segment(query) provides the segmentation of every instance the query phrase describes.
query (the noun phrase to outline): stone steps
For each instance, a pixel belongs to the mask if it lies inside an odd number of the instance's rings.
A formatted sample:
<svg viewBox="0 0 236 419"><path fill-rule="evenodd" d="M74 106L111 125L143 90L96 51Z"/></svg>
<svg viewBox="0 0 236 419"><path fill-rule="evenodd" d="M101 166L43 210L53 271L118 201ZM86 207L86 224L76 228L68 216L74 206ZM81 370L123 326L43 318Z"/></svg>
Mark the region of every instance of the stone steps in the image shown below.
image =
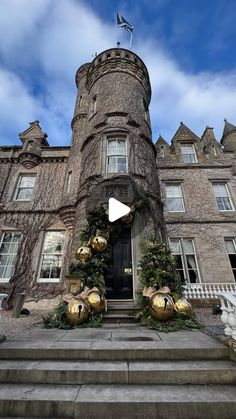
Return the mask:
<svg viewBox="0 0 236 419"><path fill-rule="evenodd" d="M124 313L114 313L111 311L109 311L103 315L103 319L104 323L137 323L138 321L133 312L129 313L130 314Z"/></svg>
<svg viewBox="0 0 236 419"><path fill-rule="evenodd" d="M73 419L77 418L92 419L110 419L125 418L145 419L150 418L187 419L234 419L236 415L236 364L229 360L229 348L198 331L167 333L157 333L134 325L118 327L113 326L109 329L107 327L95 330L90 328L70 331L34 329L0 345L0 418L30 418Z"/></svg>
<svg viewBox="0 0 236 419"><path fill-rule="evenodd" d="M99 361L65 361L61 362L55 361L9 361L0 361L0 383L20 383L69 384L156 384L217 384L236 384L236 364L231 361L143 361L124 362L118 361L107 362Z"/></svg>
<svg viewBox="0 0 236 419"><path fill-rule="evenodd" d="M30 418L36 417L51 418L79 418L100 419L109 418L162 419L170 418L177 419L235 419L236 413L235 388L231 386L214 385L210 386L184 385L101 385L102 384L77 386L55 385L0 385L0 417L8 416Z"/></svg>
<svg viewBox="0 0 236 419"><path fill-rule="evenodd" d="M192 347L186 343L184 347L168 347L159 342L133 341L124 341L105 341L89 342L85 341L77 342L66 342L60 341L52 343L47 341L30 345L26 342L16 341L9 342L0 346L0 359L25 360L91 360L118 361L145 360L145 361L158 360L227 360L229 356L229 351L227 347L223 345L207 346L201 347L201 344Z"/></svg>
<svg viewBox="0 0 236 419"><path fill-rule="evenodd" d="M103 314L103 319L105 323L127 323L131 324L133 323L137 323L136 314L140 311L140 307L136 304L133 302L123 302L108 301L108 307L107 312Z"/></svg>

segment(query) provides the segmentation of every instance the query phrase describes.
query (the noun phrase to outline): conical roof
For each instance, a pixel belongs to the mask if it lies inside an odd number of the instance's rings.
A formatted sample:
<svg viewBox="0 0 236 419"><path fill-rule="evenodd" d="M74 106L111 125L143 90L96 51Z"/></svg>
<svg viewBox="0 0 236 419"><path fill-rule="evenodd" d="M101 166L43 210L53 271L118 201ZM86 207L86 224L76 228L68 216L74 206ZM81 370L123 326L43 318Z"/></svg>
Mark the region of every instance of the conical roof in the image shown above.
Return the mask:
<svg viewBox="0 0 236 419"><path fill-rule="evenodd" d="M236 131L236 126L227 121L227 119L223 120L225 121L225 124L223 133L221 141L222 142L225 136L229 133L233 131Z"/></svg>

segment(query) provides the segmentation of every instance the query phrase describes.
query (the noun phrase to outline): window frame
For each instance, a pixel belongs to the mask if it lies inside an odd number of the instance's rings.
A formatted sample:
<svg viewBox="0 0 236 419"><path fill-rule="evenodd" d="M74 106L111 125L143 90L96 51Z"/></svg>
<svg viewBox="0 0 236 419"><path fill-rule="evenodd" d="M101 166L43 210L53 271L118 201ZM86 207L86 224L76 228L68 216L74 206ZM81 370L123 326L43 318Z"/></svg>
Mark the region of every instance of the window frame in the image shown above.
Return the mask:
<svg viewBox="0 0 236 419"><path fill-rule="evenodd" d="M171 250L171 241L178 240L179 240L181 253L174 253L171 251L171 253L174 258L175 255L179 255L181 256L183 272L184 274L184 280L189 284L196 284L201 283L201 278L198 260L194 238L190 237L168 237L169 244L170 250ZM189 255L193 255L195 259L196 268L197 274L196 282L192 282L190 281L189 270L187 260L187 256ZM186 253L184 249L184 241L186 241L187 240L191 240L194 253Z"/></svg>
<svg viewBox="0 0 236 419"><path fill-rule="evenodd" d="M220 181L215 180L217 181L212 181L212 187L215 200L218 211L223 212L231 212L235 211L235 208L231 195L228 185L228 182L223 180L222 181L218 180ZM218 205L217 198L216 193L215 195L214 185L224 185L227 195L228 200L229 198L229 204L230 202L231 209L220 209Z"/></svg>
<svg viewBox="0 0 236 419"><path fill-rule="evenodd" d="M13 197L13 200L17 202L28 202L32 201L34 193L35 186L37 175L36 173L21 173L23 174L19 174L16 184ZM18 199L17 196L19 192L20 189L28 189L32 190L31 198L29 199ZM20 187L21 182L23 178L25 178L28 177L35 178L33 187Z"/></svg>
<svg viewBox="0 0 236 419"><path fill-rule="evenodd" d="M127 174L128 172L128 145L127 136L123 134L119 134L115 135L108 135L106 138L106 166L105 164L106 169L106 173L107 175L116 174L122 175L123 174ZM123 172L119 172L118 170L110 172L109 171L109 158L114 158L118 159L119 157L121 158L125 158L126 162L125 167L125 171ZM125 142L125 154L110 154L109 149L109 142L112 141L118 141L120 140ZM117 159L116 161L116 169L118 169Z"/></svg>
<svg viewBox="0 0 236 419"><path fill-rule="evenodd" d="M21 235L20 231L16 230L5 230L1 232L0 243L0 255L14 255L16 259L19 246L20 241L21 239ZM20 238L18 242L13 242L18 244L16 253L5 253L1 252L1 247L4 240L3 240L6 234L19 234L20 236ZM11 278L13 274L14 276L15 263L16 262L14 262L13 268L12 267L11 275L8 277L0 277L0 283L9 283L9 282ZM5 265L3 266L7 266L9 265ZM10 242L11 244L12 242L12 241Z"/></svg>
<svg viewBox="0 0 236 419"><path fill-rule="evenodd" d="M198 163L198 160L196 150L194 144L195 143L187 142L185 143L180 143L180 147L182 159L185 164L193 164ZM194 153L189 154L189 153L187 154L183 153L182 148L186 147L186 146L190 147L191 145L193 152ZM186 161L184 161L184 156L194 156L195 160L194 162Z"/></svg>
<svg viewBox="0 0 236 419"><path fill-rule="evenodd" d="M165 186L166 202L166 206L169 213L185 213L186 211L184 197L182 185L182 182L175 181L171 182L172 181L168 181L164 182ZM175 198L181 198L182 202L182 210L174 211L169 209L168 203L168 199L172 198L173 200L173 197L168 197L168 193L167 188L169 186L179 186L181 192L181 196Z"/></svg>
<svg viewBox="0 0 236 419"><path fill-rule="evenodd" d="M40 253L37 276L37 282L40 283L57 283L61 282L64 259L66 240L66 231L64 230L45 230L44 233L41 246ZM44 255L54 255L57 253L46 253L43 251L46 240L46 235L49 233L64 233L64 239L63 248L61 254L62 261L61 266L60 277L58 278L44 278L40 277L41 272L42 268L43 258Z"/></svg>
<svg viewBox="0 0 236 419"><path fill-rule="evenodd" d="M224 237L224 242L225 246L229 261L232 273L234 277L236 283L236 266L234 269L233 267L230 259L230 255L234 254L236 258L236 237ZM233 243L234 251L235 249L234 253L229 253L227 248L226 241L230 241Z"/></svg>

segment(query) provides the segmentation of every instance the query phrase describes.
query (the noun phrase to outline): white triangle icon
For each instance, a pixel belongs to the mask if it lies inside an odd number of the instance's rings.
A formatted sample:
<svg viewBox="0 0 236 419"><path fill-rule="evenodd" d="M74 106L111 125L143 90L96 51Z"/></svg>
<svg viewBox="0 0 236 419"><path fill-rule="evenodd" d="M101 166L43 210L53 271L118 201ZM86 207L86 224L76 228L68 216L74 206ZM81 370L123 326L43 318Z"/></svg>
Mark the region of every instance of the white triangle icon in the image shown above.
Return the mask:
<svg viewBox="0 0 236 419"><path fill-rule="evenodd" d="M110 198L109 201L109 221L112 222L113 222L122 217L129 214L131 210L128 206L113 198Z"/></svg>

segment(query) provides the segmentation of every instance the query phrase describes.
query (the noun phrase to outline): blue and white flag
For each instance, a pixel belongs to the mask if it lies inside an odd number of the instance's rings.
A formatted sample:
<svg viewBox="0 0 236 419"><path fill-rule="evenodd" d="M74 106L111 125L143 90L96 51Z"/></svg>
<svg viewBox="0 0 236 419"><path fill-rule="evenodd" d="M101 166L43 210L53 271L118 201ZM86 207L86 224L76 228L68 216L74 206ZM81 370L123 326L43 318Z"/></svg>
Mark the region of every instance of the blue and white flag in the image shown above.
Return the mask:
<svg viewBox="0 0 236 419"><path fill-rule="evenodd" d="M120 27L125 29L129 32L133 32L134 27L128 22L126 20L124 17L117 13L117 23L118 27Z"/></svg>

